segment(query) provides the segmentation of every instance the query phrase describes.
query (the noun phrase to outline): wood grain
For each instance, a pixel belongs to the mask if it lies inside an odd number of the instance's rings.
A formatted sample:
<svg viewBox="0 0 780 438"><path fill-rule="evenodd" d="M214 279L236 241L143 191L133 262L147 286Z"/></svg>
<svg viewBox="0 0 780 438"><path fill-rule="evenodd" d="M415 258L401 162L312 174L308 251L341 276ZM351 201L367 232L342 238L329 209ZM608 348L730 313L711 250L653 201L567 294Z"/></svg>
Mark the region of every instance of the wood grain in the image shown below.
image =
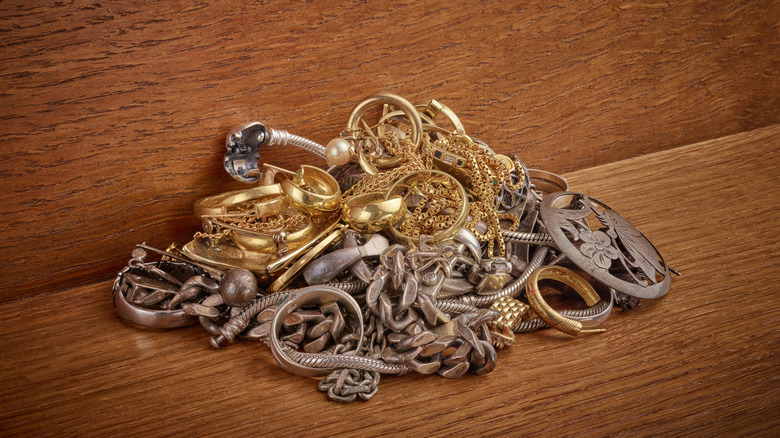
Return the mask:
<svg viewBox="0 0 780 438"><path fill-rule="evenodd" d="M205 1L189 7L177 2L1 2L0 9L0 194L4 223L0 231L0 300L9 300L109 277L120 267L134 244L143 241L158 246L185 241L199 227L189 208L197 198L235 187L220 166L224 135L230 127L255 118L324 143L341 131L350 108L365 96L381 91L396 92L417 103L435 97L456 110L470 131L501 152L515 153L532 166L557 171L571 171L779 122L777 2L759 0L742 2L606 3L582 1L561 5L544 2L367 2L332 5L323 1L289 4L281 2ZM290 168L300 163L321 164L314 156L277 147L266 152L263 159Z"/></svg>
<svg viewBox="0 0 780 438"><path fill-rule="evenodd" d="M198 327L168 331L139 330L122 322L112 311L109 281L0 304L0 316L5 330L0 345L0 428L4 436L77 435L181 436L185 435L430 436L474 435L581 436L770 436L780 432L780 317L776 281L780 276L780 241L778 237L780 198L780 124L730 137L656 153L567 174L573 188L604 201L637 225L684 276L674 279L668 296L628 312L616 311L606 323L607 333L574 338L547 331L520 336L514 347L500 351L497 369L487 376L469 376L455 380L415 375L382 378L377 395L370 401L344 405L328 402L313 380L292 376L278 369L269 350L262 343L240 342L217 352L209 346L207 334Z"/></svg>

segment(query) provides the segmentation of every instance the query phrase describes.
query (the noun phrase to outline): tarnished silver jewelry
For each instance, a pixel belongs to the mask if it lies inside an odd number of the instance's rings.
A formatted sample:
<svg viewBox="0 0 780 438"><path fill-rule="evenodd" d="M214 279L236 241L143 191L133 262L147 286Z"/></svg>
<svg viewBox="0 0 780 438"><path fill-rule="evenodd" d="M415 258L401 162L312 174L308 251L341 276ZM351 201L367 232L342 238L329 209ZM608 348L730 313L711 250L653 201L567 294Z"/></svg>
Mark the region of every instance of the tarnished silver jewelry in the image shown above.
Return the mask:
<svg viewBox="0 0 780 438"><path fill-rule="evenodd" d="M670 286L670 271L662 256L646 237L629 222L605 204L595 199L579 193L569 192L556 192L545 197L540 207L541 219L560 250L581 269L606 285L618 291L637 298L658 298L666 294ZM602 227L594 230L587 219L593 214Z"/></svg>
<svg viewBox="0 0 780 438"><path fill-rule="evenodd" d="M199 318L187 314L183 308L171 305L174 298L186 284L186 279L205 274L200 268L190 264L169 260L163 260L151 262L146 261L147 253L143 247L132 250L132 257L125 268L119 272L114 282L112 291L114 307L118 315L131 323L145 327L161 329L180 327L197 324Z"/></svg>
<svg viewBox="0 0 780 438"><path fill-rule="evenodd" d="M268 128L260 122L250 122L236 127L230 131L226 138L226 151L224 159L224 169L236 180L247 183L257 182L261 174L259 167L259 146L287 145L294 146L321 157L325 158L325 150L324 146L303 137L285 131Z"/></svg>
<svg viewBox="0 0 780 438"><path fill-rule="evenodd" d="M333 368L345 368L338 358L331 359L311 356L292 351L289 347L285 348L279 339L278 333L286 316L295 309L308 304L324 304L330 302L336 302L345 306L353 315L357 321L358 332L356 337L359 341L355 351L359 351L362 345L363 331L363 321L361 308L352 296L342 290L328 286L320 285L303 288L290 293L289 297L277 308L272 321L269 343L273 355L282 369L293 374L309 377L315 377L327 375Z"/></svg>
<svg viewBox="0 0 780 438"><path fill-rule="evenodd" d="M309 285L313 285L325 283L344 271L354 263L367 257L375 257L380 255L389 245L387 238L379 234L375 234L363 245L345 248L333 251L314 260L308 263L306 267L303 271L303 277Z"/></svg>

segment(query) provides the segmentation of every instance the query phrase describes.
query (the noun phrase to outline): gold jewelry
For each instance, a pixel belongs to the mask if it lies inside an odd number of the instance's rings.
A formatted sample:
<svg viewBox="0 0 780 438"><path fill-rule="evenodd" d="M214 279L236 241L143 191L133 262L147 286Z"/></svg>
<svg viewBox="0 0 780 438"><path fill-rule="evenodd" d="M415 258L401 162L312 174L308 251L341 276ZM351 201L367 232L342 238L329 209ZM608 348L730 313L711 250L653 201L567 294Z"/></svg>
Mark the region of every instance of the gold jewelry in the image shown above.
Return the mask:
<svg viewBox="0 0 780 438"><path fill-rule="evenodd" d="M230 191L202 198L196 201L193 206L195 216L199 219L230 214L231 208L250 201L272 195L281 194L281 186L278 184L254 187L249 189ZM278 200L271 201L263 207L268 215L275 214L281 211L282 203Z"/></svg>
<svg viewBox="0 0 780 438"><path fill-rule="evenodd" d="M588 306L592 306L602 300L590 284L577 274L566 268L552 265L547 265L539 268L532 273L526 285L526 294L529 304L539 316L551 327L575 336L581 333L600 333L606 331L605 329L584 329L581 322L566 317L557 312L545 302L539 290L538 280L549 279L559 281L573 288L585 301Z"/></svg>
<svg viewBox="0 0 780 438"><path fill-rule="evenodd" d="M391 224L398 221L403 214L403 199L399 196L395 196L385 199L384 193L376 192L369 192L349 198L342 207L342 219L354 229L362 233L375 233L387 228Z"/></svg>
<svg viewBox="0 0 780 438"><path fill-rule="evenodd" d="M212 244L208 235L196 234L193 240L184 245L181 249L182 254L197 262L227 270L237 267L245 268L256 274L261 285L269 284L272 279L268 274L266 268L276 258L275 254L246 251L236 246L232 241L222 242L217 245Z"/></svg>
<svg viewBox="0 0 780 438"><path fill-rule="evenodd" d="M412 104L402 97L389 93L382 93L363 100L354 107L348 119L346 129L341 138L331 140L326 147L325 155L329 166L345 164L350 161L358 161L366 174L375 175L379 172L377 168L387 168L396 167L404 161L403 157L394 156L384 157L381 150L370 151L366 150L358 144L358 138L366 136L370 137L368 142L376 149L381 149L379 141L367 127L364 133L360 133L361 129L360 123L363 115L368 109L380 105L392 106L401 110L410 122L410 132L409 139L413 150L416 151L419 147L423 130L423 126L420 115Z"/></svg>
<svg viewBox="0 0 780 438"><path fill-rule="evenodd" d="M322 229L317 236L316 236L297 249L278 259L268 264L266 269L268 273L273 273L282 269L322 239L339 225L339 221L335 221Z"/></svg>
<svg viewBox="0 0 780 438"><path fill-rule="evenodd" d="M441 113L448 119L458 133L459 132L465 134L465 129L456 114L448 107L433 99L432 99L422 112L424 114L428 116L431 120Z"/></svg>
<svg viewBox="0 0 780 438"><path fill-rule="evenodd" d="M500 219L496 206L496 199L502 188L517 189L522 183L512 183L510 172L503 159L498 157L487 148L480 145L464 134L456 132L447 139L440 139L433 143L433 165L451 174L468 189L472 198L469 207L470 220L465 226L482 242L487 242L489 256L497 255L501 257L505 256L505 245L500 233ZM480 221L485 224L485 231L481 232L478 228Z"/></svg>
<svg viewBox="0 0 780 438"><path fill-rule="evenodd" d="M467 219L469 202L465 190L462 185L449 174L434 170L420 170L408 174L394 183L386 196L387 199L400 195L404 200L403 214L398 222L390 225L389 230L396 239L407 245L417 245L421 234L433 235L432 244L455 236L464 225ZM412 212L408 212L408 207L414 207Z"/></svg>
<svg viewBox="0 0 780 438"><path fill-rule="evenodd" d="M280 180L281 190L290 203L292 207L304 214L311 216L321 216L328 215L338 209L341 198L341 191L337 181L327 172L314 166L302 165L298 171L294 173L290 171L266 164L268 166L278 170L277 179ZM287 178L285 174L293 175L292 179Z"/></svg>
<svg viewBox="0 0 780 438"><path fill-rule="evenodd" d="M332 232L324 238L315 246L300 258L272 283L267 289L267 293L272 293L282 290L300 271L307 263L317 257L330 245L340 240L343 236L343 231L346 226L340 223Z"/></svg>
<svg viewBox="0 0 780 438"><path fill-rule="evenodd" d="M515 340L514 331L520 324L530 308L527 304L508 296L502 296L494 302L490 307L491 310L496 310L501 313L501 317L497 320L488 323L488 327L493 338L493 345L498 349L513 345Z"/></svg>
<svg viewBox="0 0 780 438"><path fill-rule="evenodd" d="M244 250L256 252L274 253L280 256L284 256L291 250L297 249L309 240L316 233L316 228L312 220L295 214L285 217L281 215L270 218L272 221L256 223L255 229L250 229L214 219L211 221L218 227L231 230L230 238L238 247ZM260 227L268 223L268 227Z"/></svg>

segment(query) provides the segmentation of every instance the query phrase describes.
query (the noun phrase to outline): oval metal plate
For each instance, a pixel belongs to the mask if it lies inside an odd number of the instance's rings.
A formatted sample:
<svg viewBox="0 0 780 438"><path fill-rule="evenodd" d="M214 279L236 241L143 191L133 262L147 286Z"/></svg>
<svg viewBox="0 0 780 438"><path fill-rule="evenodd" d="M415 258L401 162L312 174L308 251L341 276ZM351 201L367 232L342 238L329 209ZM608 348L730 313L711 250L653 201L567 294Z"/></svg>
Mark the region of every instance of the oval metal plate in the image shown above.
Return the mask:
<svg viewBox="0 0 780 438"><path fill-rule="evenodd" d="M646 237L629 222L605 204L595 199L579 193L571 192L556 192L545 196L540 208L541 219L558 247L574 264L606 285L631 296L644 299L658 298L666 294L670 287L670 270L662 256Z"/></svg>

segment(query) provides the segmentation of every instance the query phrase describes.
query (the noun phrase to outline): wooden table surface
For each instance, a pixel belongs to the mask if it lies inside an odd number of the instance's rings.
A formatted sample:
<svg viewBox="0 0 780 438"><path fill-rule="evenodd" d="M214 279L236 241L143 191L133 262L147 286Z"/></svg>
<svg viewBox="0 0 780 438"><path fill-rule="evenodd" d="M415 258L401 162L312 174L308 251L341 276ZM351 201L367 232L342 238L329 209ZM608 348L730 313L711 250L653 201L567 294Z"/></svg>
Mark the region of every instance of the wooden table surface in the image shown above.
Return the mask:
<svg viewBox="0 0 780 438"><path fill-rule="evenodd" d="M547 330L521 336L512 348L500 351L497 369L487 376L468 375L456 380L416 375L383 378L373 400L345 405L329 401L312 380L289 375L276 366L270 351L261 343L239 342L217 352L210 347L207 334L198 327L164 331L142 330L125 324L113 312L108 281L0 304L4 335L0 340L0 432L4 435L208 435L227 436L252 435L508 435L772 435L780 432L780 306L777 301L780 255L778 208L780 204L780 125L568 173L572 188L604 201L633 222L655 243L670 265L684 274L673 280L669 295L630 312L616 311L606 323L607 333L574 338Z"/></svg>

